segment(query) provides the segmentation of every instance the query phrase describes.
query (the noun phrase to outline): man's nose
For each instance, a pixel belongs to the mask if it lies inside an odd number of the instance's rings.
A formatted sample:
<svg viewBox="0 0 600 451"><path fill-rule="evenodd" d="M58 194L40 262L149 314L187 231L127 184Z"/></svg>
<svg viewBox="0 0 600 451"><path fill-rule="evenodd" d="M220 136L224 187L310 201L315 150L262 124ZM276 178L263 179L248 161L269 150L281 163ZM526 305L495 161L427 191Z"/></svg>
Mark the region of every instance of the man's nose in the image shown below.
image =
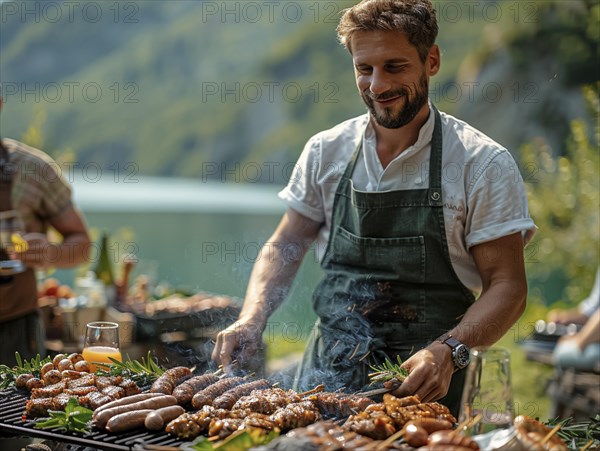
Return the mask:
<svg viewBox="0 0 600 451"><path fill-rule="evenodd" d="M374 70L372 74L371 81L369 89L370 89L371 93L377 96L389 90L391 86L387 74L385 74L380 71Z"/></svg>

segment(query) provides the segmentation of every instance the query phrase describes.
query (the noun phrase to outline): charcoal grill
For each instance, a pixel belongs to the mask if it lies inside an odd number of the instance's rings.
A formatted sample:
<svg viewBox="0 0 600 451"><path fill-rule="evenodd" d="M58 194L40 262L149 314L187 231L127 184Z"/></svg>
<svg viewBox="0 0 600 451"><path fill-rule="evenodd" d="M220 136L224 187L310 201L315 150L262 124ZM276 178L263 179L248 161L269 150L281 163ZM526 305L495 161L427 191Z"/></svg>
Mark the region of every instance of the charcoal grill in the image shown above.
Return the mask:
<svg viewBox="0 0 600 451"><path fill-rule="evenodd" d="M61 431L57 429L42 430L33 428L36 422L30 419L22 420L22 416L29 396L14 389L4 390L0 392L0 431L7 432L17 435L23 435L92 447L102 450L133 450L135 445L146 444L177 447L184 442L171 436L164 432L155 432L144 430L139 430L118 434L111 434L104 431L94 430L85 434L79 434Z"/></svg>

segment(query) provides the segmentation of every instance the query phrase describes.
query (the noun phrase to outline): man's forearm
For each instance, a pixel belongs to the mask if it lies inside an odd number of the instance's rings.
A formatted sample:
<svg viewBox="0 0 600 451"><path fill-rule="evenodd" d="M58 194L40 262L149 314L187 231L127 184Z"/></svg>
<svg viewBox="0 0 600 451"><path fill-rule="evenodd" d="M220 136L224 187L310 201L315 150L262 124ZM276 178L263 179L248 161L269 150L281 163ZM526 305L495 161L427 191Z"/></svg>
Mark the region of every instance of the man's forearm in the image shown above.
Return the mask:
<svg viewBox="0 0 600 451"><path fill-rule="evenodd" d="M491 346L503 336L513 325L524 311L526 303L526 286L510 281L503 281L491 286L467 311L458 325L449 332L453 336L470 347L479 346Z"/></svg>
<svg viewBox="0 0 600 451"><path fill-rule="evenodd" d="M90 247L90 242L87 233L75 233L68 236L60 243L50 243L45 254L45 262L47 266L62 268L69 268L89 261Z"/></svg>
<svg viewBox="0 0 600 451"><path fill-rule="evenodd" d="M264 328L269 317L281 304L285 300L305 254L307 246L294 243L276 243L271 241L264 245L259 259L253 268L246 293L244 305L240 315L240 319L256 323L259 327Z"/></svg>

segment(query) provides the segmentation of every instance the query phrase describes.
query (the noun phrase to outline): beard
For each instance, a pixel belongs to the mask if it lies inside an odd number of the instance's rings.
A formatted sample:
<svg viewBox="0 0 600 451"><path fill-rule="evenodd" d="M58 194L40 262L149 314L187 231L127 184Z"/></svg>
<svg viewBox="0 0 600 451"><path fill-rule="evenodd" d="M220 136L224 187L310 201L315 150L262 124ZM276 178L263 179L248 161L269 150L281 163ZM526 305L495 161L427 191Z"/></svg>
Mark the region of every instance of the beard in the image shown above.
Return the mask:
<svg viewBox="0 0 600 451"><path fill-rule="evenodd" d="M376 123L384 128L395 129L405 126L412 121L421 109L428 101L428 82L425 74L422 74L412 96L409 87L402 87L394 91L385 93L378 96L373 95L366 90L360 93L362 98L369 110ZM398 111L394 109L399 107L397 105L376 109L374 101L390 99L395 97L400 97L405 101Z"/></svg>

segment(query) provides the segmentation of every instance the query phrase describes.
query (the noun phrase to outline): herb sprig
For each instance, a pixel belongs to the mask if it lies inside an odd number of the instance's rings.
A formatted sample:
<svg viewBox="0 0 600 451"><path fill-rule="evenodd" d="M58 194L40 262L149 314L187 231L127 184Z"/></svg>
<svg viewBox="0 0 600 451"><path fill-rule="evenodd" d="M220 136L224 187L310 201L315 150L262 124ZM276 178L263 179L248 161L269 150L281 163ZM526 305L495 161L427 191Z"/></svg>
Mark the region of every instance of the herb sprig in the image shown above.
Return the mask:
<svg viewBox="0 0 600 451"><path fill-rule="evenodd" d="M36 377L40 376L41 367L45 364L52 361L50 357L46 357L42 359L40 355L38 354L33 358L28 361L20 356L19 352L15 352L16 366L12 367L12 368L0 363L0 391L14 385L15 381L20 374L32 374Z"/></svg>
<svg viewBox="0 0 600 451"><path fill-rule="evenodd" d="M600 414L596 414L594 418L590 417L589 422L575 422L572 417L561 420L558 417L547 421L545 425L552 428L558 424L562 425L557 434L565 443L571 449L582 449L591 445L593 449L600 445Z"/></svg>
<svg viewBox="0 0 600 451"><path fill-rule="evenodd" d="M152 357L149 350L146 360L143 356L140 361L130 359L129 356L122 362L109 357L112 363L108 364L107 363L93 362L95 365L105 367L96 371L96 375L107 376L120 376L129 378L133 380L139 385L146 385L151 383L164 373L163 369L159 367Z"/></svg>
<svg viewBox="0 0 600 451"><path fill-rule="evenodd" d="M408 371L404 368L401 367L402 361L398 355L397 357L397 364L387 358L381 365L371 366L370 367L374 372L369 374L368 376L371 381L370 385L380 382L396 381L401 384L408 375Z"/></svg>
<svg viewBox="0 0 600 451"><path fill-rule="evenodd" d="M90 422L92 418L93 411L78 404L77 399L73 397L69 399L64 411L49 411L50 419L39 421L34 425L34 428L41 429L52 429L56 428L83 433L90 431Z"/></svg>

